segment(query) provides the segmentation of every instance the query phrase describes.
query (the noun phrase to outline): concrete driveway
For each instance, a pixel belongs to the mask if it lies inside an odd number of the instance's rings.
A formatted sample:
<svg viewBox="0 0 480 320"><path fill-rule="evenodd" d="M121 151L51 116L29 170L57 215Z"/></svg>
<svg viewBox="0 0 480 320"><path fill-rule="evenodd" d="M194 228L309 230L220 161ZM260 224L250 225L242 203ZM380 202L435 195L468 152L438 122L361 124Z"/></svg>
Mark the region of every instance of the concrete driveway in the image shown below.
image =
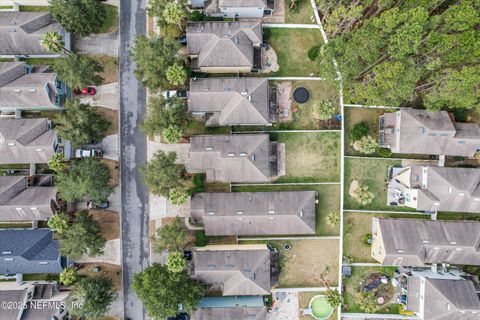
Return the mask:
<svg viewBox="0 0 480 320"><path fill-rule="evenodd" d="M159 136L156 136L153 141L149 139L147 146L147 157L148 161L153 158L153 157L156 152L161 150L167 153L170 152L176 152L177 156L177 163L182 164L186 163L188 159L188 155L190 147L190 143L174 144L166 144L161 142Z"/></svg>
<svg viewBox="0 0 480 320"><path fill-rule="evenodd" d="M107 136L101 141L100 146L104 153L103 158L111 160L118 161L119 159L119 154L118 145L119 143L118 138L118 134L115 134Z"/></svg>
<svg viewBox="0 0 480 320"><path fill-rule="evenodd" d="M120 243L120 239L115 239L113 240L107 240L104 249L104 253L101 255L92 257L86 256L83 257L77 262L82 263L108 263L117 265L121 265Z"/></svg>
<svg viewBox="0 0 480 320"><path fill-rule="evenodd" d="M72 51L82 54L103 55L114 57L118 57L118 32L114 32L112 33L107 33L93 34L89 36L85 37L72 37Z"/></svg>
<svg viewBox="0 0 480 320"><path fill-rule="evenodd" d="M90 96L86 95L85 96L81 96L80 101L85 104L89 104L95 106L99 106L107 108L114 110L119 110L118 95L118 83L116 82L114 83L107 84L94 87L96 91L95 95Z"/></svg>
<svg viewBox="0 0 480 320"><path fill-rule="evenodd" d="M120 209L120 189L119 187L115 187L112 193L109 197L108 199L109 203L109 207L106 210L118 213ZM84 210L88 209L87 205L87 201L79 201L81 202L76 202L75 207L78 210Z"/></svg>

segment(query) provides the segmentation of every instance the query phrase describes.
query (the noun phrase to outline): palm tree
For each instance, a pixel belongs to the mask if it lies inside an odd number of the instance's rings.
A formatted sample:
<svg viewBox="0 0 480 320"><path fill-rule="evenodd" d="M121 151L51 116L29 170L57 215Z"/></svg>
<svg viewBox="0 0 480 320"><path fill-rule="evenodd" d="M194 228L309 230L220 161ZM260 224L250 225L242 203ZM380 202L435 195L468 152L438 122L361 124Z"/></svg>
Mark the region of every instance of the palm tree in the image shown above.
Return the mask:
<svg viewBox="0 0 480 320"><path fill-rule="evenodd" d="M56 32L47 32L43 34L42 33L41 41L41 45L46 51L51 52L58 53L62 52L67 53L67 54L71 52L65 48L65 44L63 38L63 37L60 33Z"/></svg>
<svg viewBox="0 0 480 320"><path fill-rule="evenodd" d="M60 153L56 153L49 159L48 164L49 168L55 172L57 174L59 174L65 171L68 167L67 163L65 161L64 155Z"/></svg>
<svg viewBox="0 0 480 320"><path fill-rule="evenodd" d="M339 212L330 212L327 216L328 225L329 224L333 226L338 225L340 222L340 216Z"/></svg>
<svg viewBox="0 0 480 320"><path fill-rule="evenodd" d="M166 5L163 13L163 17L166 23L169 24L173 24L177 25L180 30L183 30L182 23L184 19L185 19L187 14L186 11L186 7L184 6L180 3L175 2L171 2Z"/></svg>
<svg viewBox="0 0 480 320"><path fill-rule="evenodd" d="M60 282L64 284L66 286L70 286L76 282L78 278L76 270L72 267L66 267L60 274L60 279L59 277Z"/></svg>
<svg viewBox="0 0 480 320"><path fill-rule="evenodd" d="M166 74L167 81L172 85L175 86L182 85L186 82L187 78L187 73L185 69L182 65L176 63L168 67Z"/></svg>

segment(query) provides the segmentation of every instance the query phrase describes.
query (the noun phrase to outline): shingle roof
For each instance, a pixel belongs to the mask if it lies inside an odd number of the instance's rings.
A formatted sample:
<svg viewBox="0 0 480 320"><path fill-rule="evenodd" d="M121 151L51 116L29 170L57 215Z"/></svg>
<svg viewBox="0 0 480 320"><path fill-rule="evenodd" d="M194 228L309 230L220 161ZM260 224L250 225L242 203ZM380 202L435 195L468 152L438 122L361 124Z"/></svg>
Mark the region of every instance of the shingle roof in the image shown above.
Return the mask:
<svg viewBox="0 0 480 320"><path fill-rule="evenodd" d="M206 235L288 235L315 234L315 191L291 191L289 192L261 192L203 193L195 194L191 201L191 215L194 222L204 224Z"/></svg>
<svg viewBox="0 0 480 320"><path fill-rule="evenodd" d="M480 265L480 222L474 221L438 221L415 219L401 219L373 218L378 220L378 227L381 231L383 242L383 247L386 254L385 259L380 263L387 265L422 266L425 264L440 263L446 263L468 265ZM404 259L397 259L401 257Z"/></svg>
<svg viewBox="0 0 480 320"><path fill-rule="evenodd" d="M262 41L262 31L261 22L256 22L188 22L186 30L187 40L189 55L198 57L198 67L254 67L254 45L259 45Z"/></svg>
<svg viewBox="0 0 480 320"><path fill-rule="evenodd" d="M10 290L0 290L0 302L13 303L19 303L24 302L25 296L27 291L26 289L20 290ZM23 310L20 308L12 308L4 307L0 309L0 320L13 320L17 319L18 315Z"/></svg>
<svg viewBox="0 0 480 320"><path fill-rule="evenodd" d="M411 169L410 179L411 189L418 189L417 210L426 211L444 211L465 212L480 213L480 169L476 168L438 167L430 166L426 167L420 166L411 166L406 168L406 170ZM426 174L421 173L425 170Z"/></svg>
<svg viewBox="0 0 480 320"><path fill-rule="evenodd" d="M54 152L54 143L56 139L56 135L54 130L48 130L48 119L44 118L30 119L8 119L0 120L0 164L31 163L47 163Z"/></svg>
<svg viewBox="0 0 480 320"><path fill-rule="evenodd" d="M245 77L243 78L207 78L191 79L188 102L188 110L191 112L199 112L214 113L207 121L207 125L264 125L273 122L270 116L268 90L268 80L265 78L255 78Z"/></svg>
<svg viewBox="0 0 480 320"><path fill-rule="evenodd" d="M193 277L197 280L209 285L211 290L221 291L224 296L261 295L268 295L271 289L270 266L270 252L266 245L216 245L214 246L208 246L194 250L193 254L194 272Z"/></svg>
<svg viewBox="0 0 480 320"><path fill-rule="evenodd" d="M423 306L423 320L480 320L480 301L472 282L465 280L459 280L441 279L408 277L407 309L416 312L420 312ZM421 307L420 297L423 290L424 303ZM424 285L424 289L422 290L422 285Z"/></svg>
<svg viewBox="0 0 480 320"><path fill-rule="evenodd" d="M57 189L54 187L27 187L27 176L0 176L0 221L29 221L48 220L52 215L52 205L56 198Z"/></svg>
<svg viewBox="0 0 480 320"><path fill-rule="evenodd" d="M46 32L57 32L64 35L66 31L57 23L52 21L52 15L48 12L0 12L0 44L0 55L44 55L49 53L44 50L40 43L41 35Z"/></svg>
<svg viewBox="0 0 480 320"><path fill-rule="evenodd" d="M224 308L197 308L191 315L191 320L265 320L267 316L267 307L226 307Z"/></svg>
<svg viewBox="0 0 480 320"><path fill-rule="evenodd" d="M236 135L196 136L191 138L189 157L186 167L188 172L207 172L207 181L255 182L268 182L272 177L272 171L270 165L270 152L271 144L268 134L240 134Z"/></svg>
<svg viewBox="0 0 480 320"><path fill-rule="evenodd" d="M0 229L0 274L20 274L59 273L63 270L60 262L59 245L58 241L53 240L53 232L49 229Z"/></svg>
<svg viewBox="0 0 480 320"><path fill-rule="evenodd" d="M480 145L480 127L474 123L454 123L446 111L433 112L429 112L425 110L403 108L395 113L385 114L385 145L389 145L393 153L423 154L447 155L460 156L473 156Z"/></svg>

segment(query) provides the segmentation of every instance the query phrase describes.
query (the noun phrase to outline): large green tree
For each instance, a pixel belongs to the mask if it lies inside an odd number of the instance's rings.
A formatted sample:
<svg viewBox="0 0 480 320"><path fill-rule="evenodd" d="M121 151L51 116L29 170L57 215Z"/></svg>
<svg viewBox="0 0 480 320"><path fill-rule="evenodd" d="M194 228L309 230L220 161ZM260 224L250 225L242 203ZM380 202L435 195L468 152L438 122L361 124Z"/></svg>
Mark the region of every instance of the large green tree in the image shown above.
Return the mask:
<svg viewBox="0 0 480 320"><path fill-rule="evenodd" d="M154 242L154 249L157 253L161 253L166 250L180 251L184 249L187 243L187 231L185 227L181 222L180 218L176 217L172 223L163 226L158 229L157 232L156 238Z"/></svg>
<svg viewBox="0 0 480 320"><path fill-rule="evenodd" d="M162 151L158 151L153 158L144 166L139 169L143 177L145 183L149 188L151 193L168 197L171 189L182 186L185 181L183 166L175 163L176 159L176 153L172 152L167 154Z"/></svg>
<svg viewBox="0 0 480 320"><path fill-rule="evenodd" d="M109 185L110 177L109 168L104 164L95 158L84 158L75 162L68 171L62 173L57 176L57 186L60 198L67 201L78 201L86 199L98 203L106 201L113 190Z"/></svg>
<svg viewBox="0 0 480 320"><path fill-rule="evenodd" d="M182 271L177 273L171 273L166 266L162 266L158 264L154 264L140 273L133 276L132 287L136 293L143 302L150 316L156 319L165 319L171 316L175 316L179 310L179 305L182 305L185 311L189 312L193 310L197 307L199 301L203 295L203 288L197 283L190 278L186 271Z"/></svg>
<svg viewBox="0 0 480 320"><path fill-rule="evenodd" d="M57 116L57 124L56 129L59 136L66 140L68 140L76 147L81 147L93 141L99 140L103 138L110 125L108 121L98 113L96 107L81 103L78 99L66 101L66 110Z"/></svg>
<svg viewBox="0 0 480 320"><path fill-rule="evenodd" d="M73 89L81 89L89 85L100 85L104 79L98 74L104 70L100 63L85 55L71 54L70 55L56 59L53 64L53 70L58 73L60 79Z"/></svg>
<svg viewBox="0 0 480 320"><path fill-rule="evenodd" d="M90 319L98 319L106 314L110 305L113 301L116 295L112 279L101 276L88 278L83 278L76 284L67 301L67 306L70 302L73 306L68 310L75 316ZM75 305L81 305L81 307L75 307Z"/></svg>
<svg viewBox="0 0 480 320"><path fill-rule="evenodd" d="M56 21L57 21L69 32L82 36L86 36L98 30L103 24L106 18L106 10L99 0L50 0L50 5L49 10Z"/></svg>
<svg viewBox="0 0 480 320"><path fill-rule="evenodd" d="M84 210L79 212L75 220L67 231L62 235L63 237L60 242L60 251L62 256L66 256L73 260L77 260L86 254L90 256L96 256L103 253L103 250L107 239L101 234L102 230L100 224L89 216L88 211Z"/></svg>
<svg viewBox="0 0 480 320"><path fill-rule="evenodd" d="M186 110L187 109L185 101L177 98L172 98L166 99L162 96L154 96L149 99L148 106L148 111L146 116L140 126L145 133L152 136L162 134L163 130L172 127L182 128L186 125L188 117Z"/></svg>
<svg viewBox="0 0 480 320"><path fill-rule="evenodd" d="M159 89L168 89L169 83L167 79L166 73L169 67L181 60L177 53L181 45L173 38L148 37L140 35L135 38L135 45L131 52L131 58L136 62L135 76L141 81L144 86L153 91L157 91Z"/></svg>
<svg viewBox="0 0 480 320"><path fill-rule="evenodd" d="M425 1L373 1L361 0L350 3L348 8L334 0L321 1L323 19L331 38L329 43L321 47L318 62L330 82L337 77L331 60L336 57L342 76L346 101L370 105L417 106L422 105L431 110L438 110L448 108L469 108L480 107L480 79L479 75L480 55L480 2L469 0L449 1L437 0ZM358 15L358 9L351 6L366 8Z"/></svg>

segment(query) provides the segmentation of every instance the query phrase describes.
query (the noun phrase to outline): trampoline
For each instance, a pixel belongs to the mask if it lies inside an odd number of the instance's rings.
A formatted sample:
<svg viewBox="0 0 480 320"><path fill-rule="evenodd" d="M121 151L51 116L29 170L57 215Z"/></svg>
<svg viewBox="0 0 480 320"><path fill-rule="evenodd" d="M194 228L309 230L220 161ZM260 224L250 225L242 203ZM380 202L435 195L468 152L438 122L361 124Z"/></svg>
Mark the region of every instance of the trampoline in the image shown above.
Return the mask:
<svg viewBox="0 0 480 320"><path fill-rule="evenodd" d="M309 90L304 87L299 87L295 89L293 93L293 97L294 101L301 104L305 103L309 100L310 96L310 94Z"/></svg>

